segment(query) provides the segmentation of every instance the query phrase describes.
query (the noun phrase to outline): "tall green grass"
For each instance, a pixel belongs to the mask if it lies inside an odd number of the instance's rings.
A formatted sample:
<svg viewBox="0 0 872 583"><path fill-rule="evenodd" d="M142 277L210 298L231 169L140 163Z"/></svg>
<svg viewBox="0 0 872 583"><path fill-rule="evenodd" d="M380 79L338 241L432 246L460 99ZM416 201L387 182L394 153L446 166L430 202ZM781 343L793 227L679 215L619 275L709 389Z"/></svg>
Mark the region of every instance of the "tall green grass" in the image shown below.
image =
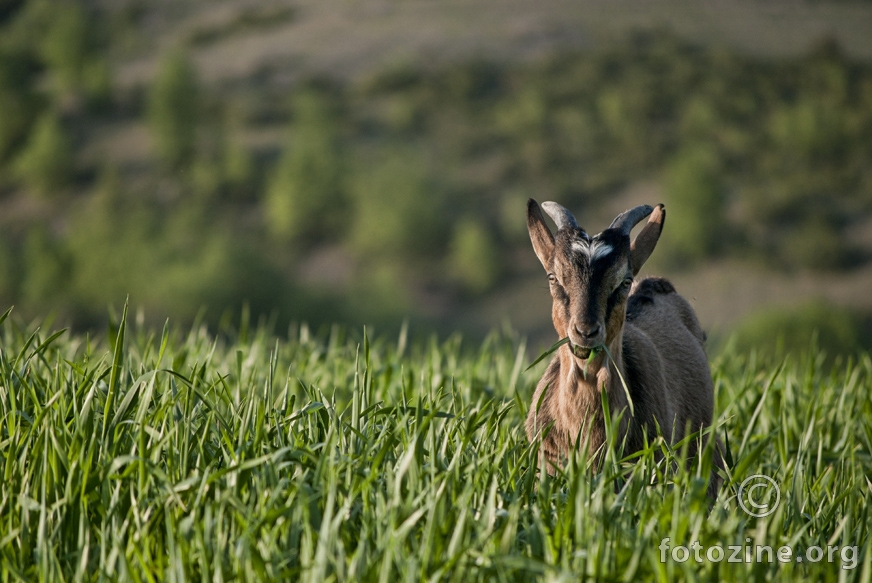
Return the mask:
<svg viewBox="0 0 872 583"><path fill-rule="evenodd" d="M729 478L713 506L705 495L709 459L685 469L661 440L631 458L609 455L598 474L586 469L579 457L555 478L536 471L537 447L527 442L522 423L543 362L528 373L524 342L510 334L494 334L478 347L464 346L460 337L416 342L331 329L315 335L304 327L276 337L267 326L212 334L199 325L186 334L167 326L160 335L127 323L126 316L102 339L40 329L6 317L0 326L0 472L0 560L3 581L476 581L569 581L784 580L872 580L869 534L872 463L872 359L841 359L831 370L822 369L820 355L774 363L728 351L713 364L720 414L719 432L728 441L732 459ZM673 561L672 548L692 545L788 545L801 552L814 545L857 546L846 565L837 551L834 562L749 562ZM752 474L770 475L782 489L776 512L762 518L749 517L736 503L737 485Z"/></svg>

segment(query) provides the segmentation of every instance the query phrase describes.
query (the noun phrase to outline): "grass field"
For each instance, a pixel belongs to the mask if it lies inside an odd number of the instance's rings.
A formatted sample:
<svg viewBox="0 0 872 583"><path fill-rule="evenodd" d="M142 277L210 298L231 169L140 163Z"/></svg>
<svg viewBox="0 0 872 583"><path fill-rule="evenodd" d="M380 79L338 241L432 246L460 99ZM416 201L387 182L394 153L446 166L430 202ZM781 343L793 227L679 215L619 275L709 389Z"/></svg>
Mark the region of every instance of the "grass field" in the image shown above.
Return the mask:
<svg viewBox="0 0 872 583"><path fill-rule="evenodd" d="M187 333L171 328L153 334L125 318L102 339L54 331L6 317L0 326L0 472L0 557L3 581L479 581L579 581L778 580L871 581L869 498L872 494L872 358L838 359L829 371L819 353L769 362L727 350L714 364L720 431L730 443L731 475L712 508L705 497L707 461L686 471L670 462L672 454L660 441L630 460L609 456L596 475L575 459L564 474L551 478L536 471L537 446L528 444L521 423L542 364L523 372L534 357L512 333L496 333L480 346L465 346L460 338L414 341L333 329L311 334L304 326L282 335L244 323L214 336L198 325ZM738 485L754 474L770 476L781 490L777 507L766 517L750 517L737 502ZM771 558L759 546L792 551ZM775 503L758 490L753 501Z"/></svg>

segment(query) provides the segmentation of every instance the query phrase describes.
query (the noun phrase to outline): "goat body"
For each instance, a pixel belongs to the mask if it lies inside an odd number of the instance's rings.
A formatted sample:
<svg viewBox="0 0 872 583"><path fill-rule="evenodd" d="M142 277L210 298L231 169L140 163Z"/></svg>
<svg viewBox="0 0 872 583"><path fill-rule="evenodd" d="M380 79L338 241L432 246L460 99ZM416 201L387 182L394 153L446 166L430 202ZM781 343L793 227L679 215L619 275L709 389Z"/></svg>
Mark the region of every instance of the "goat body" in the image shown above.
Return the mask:
<svg viewBox="0 0 872 583"><path fill-rule="evenodd" d="M664 205L636 207L620 215L606 231L592 237L579 227L573 216L563 207L551 202L541 205L559 226L553 236L534 200L528 202L528 227L535 251L548 275L553 302L552 317L558 336L571 340L557 351L536 389L526 424L529 439L541 438L541 454L549 470L562 463L572 450L585 444L590 455L597 459L605 444L605 423L601 391L605 391L611 413L625 411L619 428L629 451L639 450L646 438L654 440L658 427L671 444L682 438L687 427L693 432L711 425L713 410L713 385L705 351L705 336L691 306L665 278L633 280L655 247L665 220ZM647 215L650 220L631 244L630 230ZM719 477L713 469L709 492L716 496ZM715 468L723 466L716 447Z"/></svg>

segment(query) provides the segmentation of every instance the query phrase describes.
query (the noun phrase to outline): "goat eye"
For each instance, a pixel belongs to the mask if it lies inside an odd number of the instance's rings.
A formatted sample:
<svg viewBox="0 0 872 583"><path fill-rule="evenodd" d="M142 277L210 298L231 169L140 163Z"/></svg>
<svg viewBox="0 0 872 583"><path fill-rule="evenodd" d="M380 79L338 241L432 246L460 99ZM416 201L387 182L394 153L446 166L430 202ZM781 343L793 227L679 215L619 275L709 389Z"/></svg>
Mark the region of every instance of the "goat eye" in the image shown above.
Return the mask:
<svg viewBox="0 0 872 583"><path fill-rule="evenodd" d="M553 283L552 284L557 282L556 276L554 274L550 273L548 275L548 279L549 283Z"/></svg>
<svg viewBox="0 0 872 583"><path fill-rule="evenodd" d="M622 281L621 286L623 288L628 288L632 285L633 281L633 279L628 277L629 278L626 278Z"/></svg>

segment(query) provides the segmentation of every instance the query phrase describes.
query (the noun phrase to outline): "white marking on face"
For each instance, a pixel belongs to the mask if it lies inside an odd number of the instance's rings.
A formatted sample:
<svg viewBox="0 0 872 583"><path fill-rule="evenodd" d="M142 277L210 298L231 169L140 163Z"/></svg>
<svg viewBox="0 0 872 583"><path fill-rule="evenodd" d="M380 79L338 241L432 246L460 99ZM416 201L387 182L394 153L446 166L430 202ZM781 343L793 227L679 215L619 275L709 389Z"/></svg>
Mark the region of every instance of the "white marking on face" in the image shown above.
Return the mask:
<svg viewBox="0 0 872 583"><path fill-rule="evenodd" d="M591 259L592 261L605 256L609 254L613 251L613 247L611 245L597 241L594 241L591 247Z"/></svg>
<svg viewBox="0 0 872 583"><path fill-rule="evenodd" d="M612 246L601 241L596 240L588 241L579 239L574 241L572 245L573 250L586 255L591 262L597 259L604 257L609 254L614 250Z"/></svg>

